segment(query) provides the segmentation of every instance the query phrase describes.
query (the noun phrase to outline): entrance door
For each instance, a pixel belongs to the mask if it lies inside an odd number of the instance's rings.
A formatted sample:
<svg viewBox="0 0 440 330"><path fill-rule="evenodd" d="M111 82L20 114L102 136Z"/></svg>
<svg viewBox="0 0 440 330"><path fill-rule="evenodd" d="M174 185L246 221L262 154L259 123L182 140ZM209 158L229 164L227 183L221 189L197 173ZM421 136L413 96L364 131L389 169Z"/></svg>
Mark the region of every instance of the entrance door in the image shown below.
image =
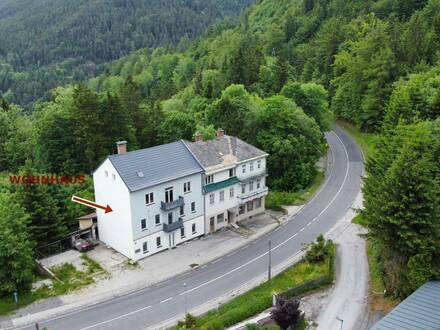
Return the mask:
<svg viewBox="0 0 440 330"><path fill-rule="evenodd" d="M210 220L210 232L214 232L215 230L215 217L211 217Z"/></svg>
<svg viewBox="0 0 440 330"><path fill-rule="evenodd" d="M174 233L175 232L169 234L169 247L171 248L175 247L175 240Z"/></svg>

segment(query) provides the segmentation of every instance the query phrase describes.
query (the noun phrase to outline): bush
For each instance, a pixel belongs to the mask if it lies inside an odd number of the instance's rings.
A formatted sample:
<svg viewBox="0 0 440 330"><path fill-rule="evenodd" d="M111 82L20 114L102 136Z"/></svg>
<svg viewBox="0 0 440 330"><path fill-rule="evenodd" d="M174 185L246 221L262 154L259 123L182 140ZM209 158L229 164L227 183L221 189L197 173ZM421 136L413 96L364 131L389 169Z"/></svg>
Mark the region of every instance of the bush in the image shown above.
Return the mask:
<svg viewBox="0 0 440 330"><path fill-rule="evenodd" d="M331 248L332 244L333 244L331 240L325 240L322 234L317 238L316 242L311 243L305 257L305 260L311 263L318 263L323 261L328 257L331 255Z"/></svg>

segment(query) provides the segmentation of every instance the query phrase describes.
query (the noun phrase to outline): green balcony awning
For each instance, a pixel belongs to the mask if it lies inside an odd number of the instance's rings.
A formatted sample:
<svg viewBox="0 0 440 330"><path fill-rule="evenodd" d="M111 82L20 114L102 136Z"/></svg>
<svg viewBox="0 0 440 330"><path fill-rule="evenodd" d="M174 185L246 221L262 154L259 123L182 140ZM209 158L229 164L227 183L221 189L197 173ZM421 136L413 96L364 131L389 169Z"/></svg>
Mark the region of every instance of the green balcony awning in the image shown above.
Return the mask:
<svg viewBox="0 0 440 330"><path fill-rule="evenodd" d="M240 182L238 178L234 176L226 180L221 181L216 183L209 184L204 186L203 191L204 189L204 193L209 193L213 191L225 188L232 185L236 184Z"/></svg>

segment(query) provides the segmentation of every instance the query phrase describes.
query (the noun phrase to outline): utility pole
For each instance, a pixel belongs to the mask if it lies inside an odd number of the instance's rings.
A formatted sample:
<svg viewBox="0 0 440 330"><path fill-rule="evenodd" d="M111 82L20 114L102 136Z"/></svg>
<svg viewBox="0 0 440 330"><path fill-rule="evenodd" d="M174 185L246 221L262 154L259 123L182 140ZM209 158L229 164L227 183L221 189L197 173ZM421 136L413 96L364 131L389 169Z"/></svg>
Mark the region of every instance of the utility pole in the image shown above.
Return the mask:
<svg viewBox="0 0 440 330"><path fill-rule="evenodd" d="M335 318L342 323L341 324L340 330L343 330L343 324L344 320L338 317Z"/></svg>
<svg viewBox="0 0 440 330"><path fill-rule="evenodd" d="M188 313L187 312L187 296L186 283L183 284L184 288L184 301L185 317L186 317Z"/></svg>
<svg viewBox="0 0 440 330"><path fill-rule="evenodd" d="M268 268L268 281L271 281L271 241L270 239L268 243L269 248L268 257L269 255Z"/></svg>

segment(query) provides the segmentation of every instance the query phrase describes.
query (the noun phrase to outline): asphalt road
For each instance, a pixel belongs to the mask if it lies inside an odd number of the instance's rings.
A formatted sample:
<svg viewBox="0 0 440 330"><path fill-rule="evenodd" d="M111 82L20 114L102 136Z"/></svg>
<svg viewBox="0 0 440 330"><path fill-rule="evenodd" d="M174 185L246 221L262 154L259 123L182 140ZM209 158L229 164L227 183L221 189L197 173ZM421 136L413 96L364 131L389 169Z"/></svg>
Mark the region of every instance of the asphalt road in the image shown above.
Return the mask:
<svg viewBox="0 0 440 330"><path fill-rule="evenodd" d="M40 329L46 327L51 330L92 329L128 329L132 330L149 328L156 329L160 323L185 314L185 299L188 312L244 285L253 279L267 272L268 264L268 240L272 241L272 264L276 266L300 251L304 244L313 241L319 234L328 232L344 215L353 202L359 191L362 171L362 155L355 143L336 127L333 132L326 134L332 153L332 165L330 173L320 192L296 215L294 220L288 222L232 254L216 260L196 270L182 274L172 279L146 288L140 291L120 297L77 311L63 315L57 318L39 322ZM36 329L34 325L19 329Z"/></svg>

